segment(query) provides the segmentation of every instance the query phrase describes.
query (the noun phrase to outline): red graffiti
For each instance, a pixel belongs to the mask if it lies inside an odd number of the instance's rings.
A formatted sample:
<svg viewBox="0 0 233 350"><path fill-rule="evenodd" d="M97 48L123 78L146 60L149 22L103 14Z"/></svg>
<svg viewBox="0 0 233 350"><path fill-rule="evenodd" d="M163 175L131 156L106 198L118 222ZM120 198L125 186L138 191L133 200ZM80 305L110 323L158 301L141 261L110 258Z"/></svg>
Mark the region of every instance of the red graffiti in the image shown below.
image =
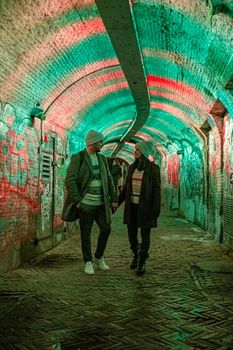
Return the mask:
<svg viewBox="0 0 233 350"><path fill-rule="evenodd" d="M63 223L62 219L61 221L61 216L59 215L55 215L54 218L53 223L55 228L56 227L61 227Z"/></svg>
<svg viewBox="0 0 233 350"><path fill-rule="evenodd" d="M178 155L168 156L168 183L173 185L173 186L177 188L179 184L179 165L180 161Z"/></svg>
<svg viewBox="0 0 233 350"><path fill-rule="evenodd" d="M227 177L230 177L230 174L233 173L233 168L228 159L225 160L225 165L226 173Z"/></svg>
<svg viewBox="0 0 233 350"><path fill-rule="evenodd" d="M26 230L21 232L21 233L17 232L13 234L9 234L7 233L6 235L0 236L0 258L3 259L5 258L3 257L12 253L12 249L16 249L18 250L20 249L22 240L25 241L33 242L34 236L33 234L28 234L27 230L25 229ZM25 233L24 235L23 233L24 231ZM27 233L27 237L26 235Z"/></svg>
<svg viewBox="0 0 233 350"><path fill-rule="evenodd" d="M229 178L231 173L233 173L233 161L232 152L230 151L231 147L233 144L233 123L228 116L227 119L225 123L224 124L224 130L223 134L224 142L225 163L225 168L227 177Z"/></svg>
<svg viewBox="0 0 233 350"><path fill-rule="evenodd" d="M6 134L5 140L0 140L0 165L6 163L10 162L9 166L15 176L18 171L23 171L30 167L34 164L35 160L34 149L33 147L35 140L34 138L30 138L26 135L20 134L16 134L15 130L8 130ZM29 156L29 148L31 152L31 156Z"/></svg>
<svg viewBox="0 0 233 350"><path fill-rule="evenodd" d="M0 201L1 199L0 207L4 205L4 202L10 194L14 194L22 200L27 204L29 209L34 213L38 213L40 208L39 203L39 198L38 200L39 195L43 193L44 189L44 181L35 176L33 178L34 182L27 176L25 183L23 185L15 184L10 183L7 179L5 175L3 175L0 181Z"/></svg>
<svg viewBox="0 0 233 350"><path fill-rule="evenodd" d="M211 163L210 172L213 177L216 178L217 168L217 160L216 158L212 158Z"/></svg>
<svg viewBox="0 0 233 350"><path fill-rule="evenodd" d="M31 234L28 235L27 229L26 231L25 229L25 233L27 233L27 236L24 235L23 232L17 233L14 232L14 235L11 236L7 234L3 236L0 236L0 251L4 249L5 249L6 245L11 244L19 245L19 247L22 240L22 239L26 239L29 240L33 239L33 235Z"/></svg>

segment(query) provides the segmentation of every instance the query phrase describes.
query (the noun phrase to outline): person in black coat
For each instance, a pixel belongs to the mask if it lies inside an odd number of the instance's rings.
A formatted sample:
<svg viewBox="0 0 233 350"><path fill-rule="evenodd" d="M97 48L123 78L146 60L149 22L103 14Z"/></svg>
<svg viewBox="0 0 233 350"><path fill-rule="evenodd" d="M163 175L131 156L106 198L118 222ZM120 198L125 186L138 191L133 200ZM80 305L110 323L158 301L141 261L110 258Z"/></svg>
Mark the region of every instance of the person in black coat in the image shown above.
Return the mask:
<svg viewBox="0 0 233 350"><path fill-rule="evenodd" d="M150 235L152 227L157 227L157 218L159 217L161 204L161 187L160 170L159 166L150 162L148 158L152 151L153 146L150 141L143 141L136 144L135 149L135 162L130 165L125 185L119 196L118 201L119 205L125 201L124 216L124 224L127 224L130 247L134 255L129 268L133 269L137 268L137 275L143 275L145 272L145 261L148 256L148 252L150 247ZM140 227L141 240L141 244L139 244L138 237L138 230Z"/></svg>
<svg viewBox="0 0 233 350"><path fill-rule="evenodd" d="M84 270L86 274L91 275L95 274L93 263L94 262L98 269L104 270L108 270L109 266L105 262L104 257L104 253L111 230L111 209L114 213L118 207L117 198L117 194L106 158L99 153L103 144L104 135L96 130L90 130L86 137L86 149L72 156L70 163L68 167L65 181L65 185L67 190L67 197L64 204L62 216L64 219L65 213L69 210L70 204L76 206L78 214L80 226L81 240L81 245L85 266ZM91 233L94 221L96 222L100 229L97 244L93 260L91 248ZM71 221L67 214L66 220Z"/></svg>

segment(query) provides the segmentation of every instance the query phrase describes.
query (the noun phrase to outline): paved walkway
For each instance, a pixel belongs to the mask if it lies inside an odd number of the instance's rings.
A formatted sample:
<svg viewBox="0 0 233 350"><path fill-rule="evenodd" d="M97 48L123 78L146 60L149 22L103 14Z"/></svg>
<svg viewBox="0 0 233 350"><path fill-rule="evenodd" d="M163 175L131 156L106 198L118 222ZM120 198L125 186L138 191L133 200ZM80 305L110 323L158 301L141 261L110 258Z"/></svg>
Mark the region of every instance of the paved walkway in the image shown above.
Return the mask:
<svg viewBox="0 0 233 350"><path fill-rule="evenodd" d="M211 349L222 350L233 349L233 256L225 247L218 244L199 228L166 212L163 213L159 221L159 228L153 230L150 256L146 266L146 275L142 277L136 276L134 271L128 269L131 258L125 228L121 223L122 208L113 217L113 229L106 252L106 260L112 269L106 272L98 271L92 276L84 275L80 248L80 238L78 233L63 242L52 250L36 258L32 262L0 277L0 350L16 349L25 350L29 349L42 350L52 349L73 350L101 350L120 349L125 350L154 349L188 350ZM93 244L96 240L97 232L96 227L93 233Z"/></svg>

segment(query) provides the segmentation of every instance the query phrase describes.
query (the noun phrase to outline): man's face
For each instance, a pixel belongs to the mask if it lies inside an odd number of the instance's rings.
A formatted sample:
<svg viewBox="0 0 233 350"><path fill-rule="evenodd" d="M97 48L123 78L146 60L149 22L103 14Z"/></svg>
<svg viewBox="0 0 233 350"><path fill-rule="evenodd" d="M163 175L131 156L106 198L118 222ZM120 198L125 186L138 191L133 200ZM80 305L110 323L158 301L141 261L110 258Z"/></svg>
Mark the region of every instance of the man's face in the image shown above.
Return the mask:
<svg viewBox="0 0 233 350"><path fill-rule="evenodd" d="M103 145L103 141L99 141L93 144L94 150L97 154L98 151L99 153Z"/></svg>
<svg viewBox="0 0 233 350"><path fill-rule="evenodd" d="M136 159L140 158L142 154L139 149L136 148L134 154L135 159Z"/></svg>

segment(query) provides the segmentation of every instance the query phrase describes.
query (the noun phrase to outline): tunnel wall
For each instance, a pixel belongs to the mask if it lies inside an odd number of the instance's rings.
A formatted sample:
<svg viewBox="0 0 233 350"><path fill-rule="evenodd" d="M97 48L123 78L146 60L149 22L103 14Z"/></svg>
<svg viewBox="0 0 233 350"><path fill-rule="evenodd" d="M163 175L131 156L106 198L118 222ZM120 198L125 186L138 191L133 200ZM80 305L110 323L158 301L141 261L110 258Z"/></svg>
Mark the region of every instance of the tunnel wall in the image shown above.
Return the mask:
<svg viewBox="0 0 233 350"><path fill-rule="evenodd" d="M167 156L163 166L162 175L163 179L165 179L163 186L163 200L164 206L180 215L188 220L194 222L204 228L206 227L206 209L207 209L205 197L204 184L205 180L204 175L204 160L200 149L196 147L188 147L181 155L173 154Z"/></svg>
<svg viewBox="0 0 233 350"><path fill-rule="evenodd" d="M224 129L223 146L224 153L223 154L223 161L224 165L223 172L223 232L223 242L228 246L233 247L233 119L228 115L225 119Z"/></svg>
<svg viewBox="0 0 233 350"><path fill-rule="evenodd" d="M17 267L21 262L25 261L50 248L55 245L67 235L64 232L64 226L60 217L64 199L64 180L66 169L66 143L58 137L55 133L45 132L40 129L41 124L39 120L35 121L35 125L31 127L22 122L18 123L20 119L17 115L13 105L1 104L0 123L0 271L5 271Z"/></svg>
<svg viewBox="0 0 233 350"><path fill-rule="evenodd" d="M216 237L216 239L220 242L222 234L222 199L223 201L222 194L222 174L223 170L222 155L222 137L219 139L218 134L216 128L214 131L210 132L209 139L209 149L208 153L209 157L207 171L208 171L207 196L207 209L208 207L207 216L207 229L209 233Z"/></svg>
<svg viewBox="0 0 233 350"><path fill-rule="evenodd" d="M23 121L17 116L13 105L1 104L0 125L0 244L0 270L5 271L16 267L21 263L51 248L67 236L70 231L69 226L62 223L60 216L64 199L64 180L69 159L67 157L69 151L65 140L60 138L54 131L49 131L49 124L46 125L46 130L41 128L41 121L36 120L33 126L29 126L29 120ZM233 248L233 221L232 217L233 189L232 181L233 165L233 123L231 118L228 114L223 121L222 136L214 125L207 137L207 141L198 147L194 145L183 143L183 152L168 154L164 157L161 167L163 196L163 205L185 218L199 225L214 236L218 241L222 241L229 247Z"/></svg>
<svg viewBox="0 0 233 350"><path fill-rule="evenodd" d="M35 129L27 127L25 128L19 125L15 125L16 114L13 106L2 105L0 123L1 127L0 136L0 218L0 245L1 269L3 270L16 266L20 263L22 245L26 242L30 242L34 239L36 232L36 218L40 208L39 195L39 182L43 191L43 184L38 177L39 173L39 164L37 151L39 144L39 140L38 135Z"/></svg>
<svg viewBox="0 0 233 350"><path fill-rule="evenodd" d="M213 124L211 128L206 135L206 139L204 143L198 147L187 145L180 153L167 154L163 161L161 170L163 183L163 205L170 210L197 224L213 236L217 241L222 242L233 249L233 148L233 120L228 114L225 117L220 119L221 125Z"/></svg>

